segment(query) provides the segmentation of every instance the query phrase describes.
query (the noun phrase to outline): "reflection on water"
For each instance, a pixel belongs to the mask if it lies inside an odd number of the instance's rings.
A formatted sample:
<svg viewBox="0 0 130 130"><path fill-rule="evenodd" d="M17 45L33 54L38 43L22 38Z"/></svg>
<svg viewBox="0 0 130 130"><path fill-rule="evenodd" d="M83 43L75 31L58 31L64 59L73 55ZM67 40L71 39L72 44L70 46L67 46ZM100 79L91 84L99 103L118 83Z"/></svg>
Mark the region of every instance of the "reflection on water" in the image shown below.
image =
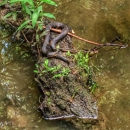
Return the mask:
<svg viewBox="0 0 130 130"><path fill-rule="evenodd" d="M54 130L67 129L71 130L73 126L69 126L60 121L48 122L41 119L41 115L37 111L39 93L33 80L33 73L34 63L29 52L27 48L23 47L17 43L12 43L8 40L6 31L0 34L0 43L0 85L0 129L17 129L24 128L28 130L35 129ZM50 12L53 11L57 18L57 20L62 22L67 23L72 27L77 34L89 40L95 41L100 43L109 42L118 36L122 39L126 39L129 40L130 34L130 0L108 0L110 1L102 0L65 0L67 1L59 0L55 0L59 6L56 8L51 7ZM129 114L130 110L130 68L129 66L130 62L129 58L130 48L129 46L128 48L120 50L115 50L107 51L104 49L96 56L92 57L93 64L97 66L101 70L96 73L96 80L100 86L97 91L99 106L101 110L107 117L113 130L129 130L130 128L129 120L130 120ZM82 42L76 39L74 39L73 43L78 46L82 46L87 49L88 47L92 47L91 45Z"/></svg>

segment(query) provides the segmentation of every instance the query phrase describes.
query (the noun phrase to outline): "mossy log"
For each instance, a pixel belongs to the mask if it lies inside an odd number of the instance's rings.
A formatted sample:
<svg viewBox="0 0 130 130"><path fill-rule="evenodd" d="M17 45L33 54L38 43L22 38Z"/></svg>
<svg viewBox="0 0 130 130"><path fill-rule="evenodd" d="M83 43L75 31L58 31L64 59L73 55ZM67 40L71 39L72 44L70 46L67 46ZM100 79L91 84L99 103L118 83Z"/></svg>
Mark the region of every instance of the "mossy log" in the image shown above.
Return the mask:
<svg viewBox="0 0 130 130"><path fill-rule="evenodd" d="M56 51L53 51L50 45L51 41L61 35L54 32L50 32L50 44L49 42L46 48L47 54L47 55L42 53L42 49L44 42L39 43L39 52L37 48L32 48L32 49L35 53L37 55L36 74L37 72L35 79L39 86L42 92L42 98L39 99L41 103L38 110L42 111L42 112L44 119L52 120L57 119L61 119L73 117L92 119L96 119L98 116L98 111L96 101L92 95L90 93L87 88L86 81L87 83L87 77L84 70L81 72L74 59L71 55L67 57L67 53L74 49L72 45L71 38L69 35L65 35L65 37L62 37L57 43L56 47ZM54 56L48 58L48 54L56 52ZM64 74L62 70L67 71L67 74ZM57 58L56 56L60 56L62 58ZM54 68L58 68L55 72ZM64 62L67 60L69 62ZM77 54L72 54L75 55Z"/></svg>

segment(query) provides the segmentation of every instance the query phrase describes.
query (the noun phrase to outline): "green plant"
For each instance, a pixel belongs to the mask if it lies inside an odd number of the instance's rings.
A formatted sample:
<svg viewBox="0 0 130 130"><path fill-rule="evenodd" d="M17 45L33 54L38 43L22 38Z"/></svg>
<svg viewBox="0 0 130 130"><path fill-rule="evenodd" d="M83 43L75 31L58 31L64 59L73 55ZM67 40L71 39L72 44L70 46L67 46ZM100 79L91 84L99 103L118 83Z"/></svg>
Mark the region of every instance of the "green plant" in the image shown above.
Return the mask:
<svg viewBox="0 0 130 130"><path fill-rule="evenodd" d="M49 98L47 98L47 101L48 105L51 105L51 99Z"/></svg>
<svg viewBox="0 0 130 130"><path fill-rule="evenodd" d="M72 56L71 52L69 51L67 51L66 53L66 57L67 55L68 57Z"/></svg>
<svg viewBox="0 0 130 130"><path fill-rule="evenodd" d="M79 69L84 70L85 70L86 74L84 74L88 77L87 84L88 88L90 91L90 93L93 93L97 87L98 86L96 82L92 80L94 79L91 77L93 77L93 73L90 67L89 66L89 54L88 53L86 54L81 53L83 52L79 52L75 55L74 56L75 60L77 64L79 67Z"/></svg>
<svg viewBox="0 0 130 130"><path fill-rule="evenodd" d="M90 93L93 93L98 86L96 82L94 80L90 88Z"/></svg>
<svg viewBox="0 0 130 130"><path fill-rule="evenodd" d="M47 59L45 60L43 65L45 69L41 72L44 72L42 73L49 72L53 73L57 71L61 68L61 65L56 66L52 67L49 66L49 60Z"/></svg>
<svg viewBox="0 0 130 130"><path fill-rule="evenodd" d="M89 72L90 69L88 64L89 60L89 54L88 53L86 54L81 53L83 52L78 52L75 56L74 54L74 58L76 62L80 69L82 69L86 71L86 73L90 73Z"/></svg>
<svg viewBox="0 0 130 130"><path fill-rule="evenodd" d="M98 86L98 85L93 79L93 72L90 68L88 75L86 84L88 88L90 91L90 93L93 93Z"/></svg>
<svg viewBox="0 0 130 130"><path fill-rule="evenodd" d="M43 64L43 66L44 70L40 71L42 72L38 71L38 67L39 67L37 64L35 65L37 69L33 71L35 72L33 73L37 73L40 77L41 76L45 73L51 73L52 74L52 78L57 78L65 76L69 74L70 70L69 68L65 68L63 67L62 69L61 65L50 67L49 65L49 61L50 60L46 59Z"/></svg>
<svg viewBox="0 0 130 130"><path fill-rule="evenodd" d="M55 74L53 77L54 78L64 77L65 76L69 74L70 73L70 69L69 68L65 68L63 67L60 72L60 73Z"/></svg>
<svg viewBox="0 0 130 130"><path fill-rule="evenodd" d="M14 19L15 21L18 14L23 15L24 20L23 20L22 24L18 27L17 31L18 31L24 28L34 28L36 25L36 23L38 27L41 31L43 24L43 17L54 18L56 17L53 14L49 13L43 12L43 8L42 4L45 3L49 4L50 5L57 6L57 4L52 0L35 0L37 1L31 0L4 0L0 5L4 5L8 3L12 6L13 5L17 5L21 4L20 5L22 9L23 10L19 10L13 11L7 14L4 18L7 18L11 16L13 17L13 21Z"/></svg>

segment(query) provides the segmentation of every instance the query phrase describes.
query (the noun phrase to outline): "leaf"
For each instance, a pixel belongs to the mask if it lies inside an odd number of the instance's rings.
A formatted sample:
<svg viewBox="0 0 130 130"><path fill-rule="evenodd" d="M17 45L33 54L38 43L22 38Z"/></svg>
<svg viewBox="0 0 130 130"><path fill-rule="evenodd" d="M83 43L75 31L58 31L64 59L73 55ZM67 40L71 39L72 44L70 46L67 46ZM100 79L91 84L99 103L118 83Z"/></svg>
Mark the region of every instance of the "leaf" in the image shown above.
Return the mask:
<svg viewBox="0 0 130 130"><path fill-rule="evenodd" d="M42 6L39 6L39 7L35 9L32 15L32 26L35 27L37 20L39 16L39 14L42 10Z"/></svg>
<svg viewBox="0 0 130 130"><path fill-rule="evenodd" d="M25 27L31 20L26 20L28 21L23 22L18 28L16 31L18 31Z"/></svg>
<svg viewBox="0 0 130 130"><path fill-rule="evenodd" d="M97 83L95 81L91 89L91 90L90 94L91 92L92 94L97 87Z"/></svg>
<svg viewBox="0 0 130 130"><path fill-rule="evenodd" d="M27 0L25 1L31 5L31 8L34 8L34 4L33 0Z"/></svg>
<svg viewBox="0 0 130 130"><path fill-rule="evenodd" d="M53 78L57 78L62 77L62 74L57 74L53 76Z"/></svg>
<svg viewBox="0 0 130 130"><path fill-rule="evenodd" d="M38 15L42 10L42 6L39 6L37 9Z"/></svg>
<svg viewBox="0 0 130 130"><path fill-rule="evenodd" d="M21 2L25 0L10 0L10 4L11 3Z"/></svg>
<svg viewBox="0 0 130 130"><path fill-rule="evenodd" d="M36 34L36 41L39 42L40 40L40 38L38 34Z"/></svg>
<svg viewBox="0 0 130 130"><path fill-rule="evenodd" d="M42 24L38 24L38 28L41 32L43 29L43 25ZM41 36L41 35L40 34L40 36ZM44 35L43 34L43 36L44 36Z"/></svg>
<svg viewBox="0 0 130 130"><path fill-rule="evenodd" d="M14 21L16 21L17 13L15 11L12 15Z"/></svg>
<svg viewBox="0 0 130 130"><path fill-rule="evenodd" d="M49 62L49 60L47 58L44 62L44 65L47 66L48 66Z"/></svg>
<svg viewBox="0 0 130 130"><path fill-rule="evenodd" d="M0 3L0 6L5 5L8 1L9 0L4 0L4 1Z"/></svg>
<svg viewBox="0 0 130 130"><path fill-rule="evenodd" d="M35 73L38 73L38 71L36 70L32 71Z"/></svg>
<svg viewBox="0 0 130 130"><path fill-rule="evenodd" d="M17 13L15 12L11 12L7 14L6 14L3 19L5 19L11 16L12 16L14 21L16 21L16 19Z"/></svg>
<svg viewBox="0 0 130 130"><path fill-rule="evenodd" d="M39 76L42 76L44 74L39 74Z"/></svg>
<svg viewBox="0 0 130 130"><path fill-rule="evenodd" d="M27 25L26 28L33 28L31 25Z"/></svg>
<svg viewBox="0 0 130 130"><path fill-rule="evenodd" d="M40 66L37 64L35 64L36 68L38 68Z"/></svg>
<svg viewBox="0 0 130 130"><path fill-rule="evenodd" d="M36 10L35 10L32 15L32 23L33 29L35 26L38 18L38 14Z"/></svg>
<svg viewBox="0 0 130 130"><path fill-rule="evenodd" d="M26 5L25 8L26 13L30 15L31 17L31 11Z"/></svg>
<svg viewBox="0 0 130 130"><path fill-rule="evenodd" d="M54 1L50 0L40 0L43 2L54 6L58 6Z"/></svg>
<svg viewBox="0 0 130 130"><path fill-rule="evenodd" d="M47 94L49 97L50 93L51 92L46 92L46 96Z"/></svg>
<svg viewBox="0 0 130 130"><path fill-rule="evenodd" d="M9 17L14 13L12 12L9 13L4 16L4 20L5 19Z"/></svg>
<svg viewBox="0 0 130 130"><path fill-rule="evenodd" d="M56 19L54 15L50 13L43 13L43 16L45 16L49 18L53 18Z"/></svg>

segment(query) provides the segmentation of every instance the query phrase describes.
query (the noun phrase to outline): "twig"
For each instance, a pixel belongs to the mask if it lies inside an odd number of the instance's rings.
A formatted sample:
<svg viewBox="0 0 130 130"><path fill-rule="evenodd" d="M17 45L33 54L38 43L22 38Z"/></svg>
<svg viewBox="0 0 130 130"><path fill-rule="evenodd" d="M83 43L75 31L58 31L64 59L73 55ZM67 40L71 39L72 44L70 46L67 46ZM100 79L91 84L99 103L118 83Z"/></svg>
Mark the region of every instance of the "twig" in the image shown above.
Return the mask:
<svg viewBox="0 0 130 130"><path fill-rule="evenodd" d="M22 33L27 43L30 43L25 35L23 31L22 32Z"/></svg>
<svg viewBox="0 0 130 130"><path fill-rule="evenodd" d="M103 44L91 41L87 40L88 39L81 38L81 37L69 32L67 34L74 37L83 41L91 44L98 45L99 46L98 50L99 49L105 46L117 46L121 48L125 48L129 45L117 44L113 44L113 42L109 43L107 43ZM52 28L49 30L56 32L61 33L62 30L53 28ZM46 28L44 25L43 28Z"/></svg>
<svg viewBox="0 0 130 130"><path fill-rule="evenodd" d="M104 45L96 42L90 41L86 39L80 37L72 33L68 32L68 35L72 36L76 38L89 43L92 44L100 46ZM61 33L61 30L59 29L51 28L51 30L56 32ZM43 28L46 28L44 25Z"/></svg>

